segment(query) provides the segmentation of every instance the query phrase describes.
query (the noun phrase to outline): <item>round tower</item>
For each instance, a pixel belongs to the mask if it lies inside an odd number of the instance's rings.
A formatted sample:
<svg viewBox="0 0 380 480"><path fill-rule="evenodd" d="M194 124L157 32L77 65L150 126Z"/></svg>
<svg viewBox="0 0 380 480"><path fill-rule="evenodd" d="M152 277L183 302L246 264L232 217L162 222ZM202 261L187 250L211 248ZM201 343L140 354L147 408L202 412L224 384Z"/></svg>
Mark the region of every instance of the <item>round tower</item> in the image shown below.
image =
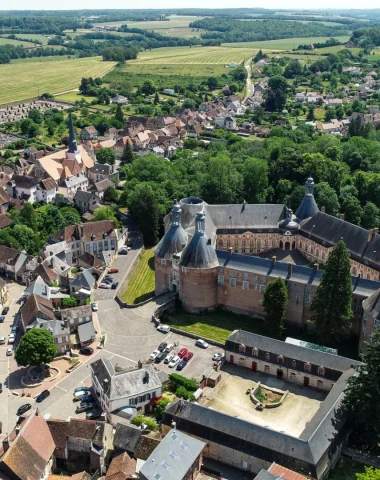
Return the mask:
<svg viewBox="0 0 380 480"><path fill-rule="evenodd" d="M296 212L296 217L301 221L311 217L315 215L319 210L316 202L314 196L314 186L315 186L313 178L309 177L305 184L305 194L303 199L301 203Z"/></svg>
<svg viewBox="0 0 380 480"><path fill-rule="evenodd" d="M184 309L193 312L199 312L214 309L217 305L217 269L219 264L215 249L211 243L211 239L207 239L205 232L205 215L202 210L195 215L195 230L194 235L182 254L180 262L180 285L179 294Z"/></svg>
<svg viewBox="0 0 380 480"><path fill-rule="evenodd" d="M182 211L180 205L176 203L171 212L171 221L168 229L154 250L155 256L155 293L158 295L168 290L174 290L173 281L175 286L177 283L177 276L173 270L173 262L178 271L178 267L176 264L176 256L179 260L179 253L182 252L186 245L188 240L188 236L181 223L181 213Z"/></svg>

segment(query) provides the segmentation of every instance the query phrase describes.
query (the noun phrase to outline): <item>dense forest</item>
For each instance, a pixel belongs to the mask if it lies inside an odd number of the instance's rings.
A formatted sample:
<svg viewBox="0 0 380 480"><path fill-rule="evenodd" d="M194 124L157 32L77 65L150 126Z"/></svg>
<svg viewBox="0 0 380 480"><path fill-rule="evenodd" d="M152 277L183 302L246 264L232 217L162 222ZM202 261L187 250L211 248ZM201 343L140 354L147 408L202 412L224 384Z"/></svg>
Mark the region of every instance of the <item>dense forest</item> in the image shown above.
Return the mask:
<svg viewBox="0 0 380 480"><path fill-rule="evenodd" d="M190 28L199 28L207 31L201 35L202 39L218 40L222 42L238 42L276 39L298 37L327 36L349 35L349 32L346 26L332 26L321 23L306 23L277 20L249 21L244 21L224 18L206 18L195 21L190 24Z"/></svg>

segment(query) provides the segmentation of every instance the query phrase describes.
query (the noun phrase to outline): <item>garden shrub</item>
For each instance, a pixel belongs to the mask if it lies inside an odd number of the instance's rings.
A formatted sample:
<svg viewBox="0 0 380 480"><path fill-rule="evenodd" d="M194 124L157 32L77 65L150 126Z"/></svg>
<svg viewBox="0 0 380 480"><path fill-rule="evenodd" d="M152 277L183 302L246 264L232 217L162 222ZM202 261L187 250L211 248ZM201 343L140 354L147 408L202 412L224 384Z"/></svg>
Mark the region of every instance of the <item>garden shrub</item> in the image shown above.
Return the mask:
<svg viewBox="0 0 380 480"><path fill-rule="evenodd" d="M181 375L174 373L169 375L169 377L170 381L178 387L183 387L190 392L195 391L199 388L199 383L194 380L189 379Z"/></svg>

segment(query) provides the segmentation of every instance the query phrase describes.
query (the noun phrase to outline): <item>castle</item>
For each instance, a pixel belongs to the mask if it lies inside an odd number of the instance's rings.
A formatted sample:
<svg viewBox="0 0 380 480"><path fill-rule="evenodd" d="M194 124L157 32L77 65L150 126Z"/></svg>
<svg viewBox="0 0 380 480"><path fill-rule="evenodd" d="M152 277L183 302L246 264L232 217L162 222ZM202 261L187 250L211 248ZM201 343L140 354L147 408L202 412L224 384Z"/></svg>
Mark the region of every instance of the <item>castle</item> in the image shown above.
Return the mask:
<svg viewBox="0 0 380 480"><path fill-rule="evenodd" d="M183 199L173 207L170 217L165 218L165 234L155 249L155 267L156 295L168 291L178 292L184 309L193 312L200 312L220 306L239 313L262 316L264 312L261 304L267 283L280 276L287 282L289 300L287 311L287 321L302 326L311 318L310 305L323 273L318 267L326 261L331 250L341 238L345 241L350 256L353 292L353 317L352 333L360 336L360 347L368 339L375 328L378 311L374 307L380 297L380 236L377 229L368 230L327 214L318 208L314 196L314 181L309 177L306 182L305 195L295 214L283 204L256 204L210 205L198 198L192 197ZM271 258L264 258L272 250L279 252L295 252L306 261L306 265L280 262L274 254Z"/></svg>

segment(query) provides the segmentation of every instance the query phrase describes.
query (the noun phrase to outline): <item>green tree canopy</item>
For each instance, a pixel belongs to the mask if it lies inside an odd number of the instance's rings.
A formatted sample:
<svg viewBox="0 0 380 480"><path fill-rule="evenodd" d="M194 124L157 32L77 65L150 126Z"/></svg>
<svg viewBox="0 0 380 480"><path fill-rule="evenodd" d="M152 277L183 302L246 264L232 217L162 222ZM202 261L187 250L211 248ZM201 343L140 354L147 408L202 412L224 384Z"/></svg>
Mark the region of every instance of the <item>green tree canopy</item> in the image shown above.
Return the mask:
<svg viewBox="0 0 380 480"><path fill-rule="evenodd" d="M376 469L373 467L365 467L365 472L363 473L357 473L356 475L356 479L359 480L380 480L380 469Z"/></svg>
<svg viewBox="0 0 380 480"><path fill-rule="evenodd" d="M57 353L57 350L50 332L44 329L37 329L33 328L22 337L15 353L15 358L18 364L24 366L30 365L35 366L51 362Z"/></svg>
<svg viewBox="0 0 380 480"><path fill-rule="evenodd" d="M320 208L325 206L326 213L336 216L339 212L340 207L338 198L337 194L333 188L326 182L321 182L316 185L315 190L315 198L317 203Z"/></svg>
<svg viewBox="0 0 380 480"><path fill-rule="evenodd" d="M311 310L315 313L312 318L315 324L316 333L320 340L327 344L330 344L340 340L345 333L347 333L351 325L352 314L352 282L350 270L351 269L349 257L346 245L343 240L340 240L331 251L328 257L323 275L311 305Z"/></svg>
<svg viewBox="0 0 380 480"><path fill-rule="evenodd" d="M134 156L135 157L131 147L130 143L127 141L126 145L125 145L123 153L120 159L120 164L123 165L130 164L134 160Z"/></svg>
<svg viewBox="0 0 380 480"><path fill-rule="evenodd" d="M107 202L115 203L117 202L119 197L118 192L115 187L110 186L105 190L103 199Z"/></svg>
<svg viewBox="0 0 380 480"><path fill-rule="evenodd" d="M93 214L94 216L94 221L108 220L112 220L114 223L116 228L119 224L118 218L117 220L114 210L109 206L103 206L96 209Z"/></svg>
<svg viewBox="0 0 380 480"><path fill-rule="evenodd" d="M277 278L275 281L269 282L264 293L263 306L266 316L266 323L267 323L271 333L275 337L280 337L285 327L284 325L286 318L286 309L288 302L288 294L286 284L282 278Z"/></svg>
<svg viewBox="0 0 380 480"><path fill-rule="evenodd" d="M363 210L358 199L351 195L346 197L342 204L342 207L344 211L346 221L358 225L360 225L361 218L363 214Z"/></svg>
<svg viewBox="0 0 380 480"><path fill-rule="evenodd" d="M150 184L146 183L142 183L137 185L135 189L128 195L128 206L129 210L140 226L143 235L145 246L153 246L158 242L159 224L160 214L157 200L155 192Z"/></svg>
<svg viewBox="0 0 380 480"><path fill-rule="evenodd" d="M71 297L65 298L62 300L62 308L69 308L76 307L77 305L77 301L75 297Z"/></svg>
<svg viewBox="0 0 380 480"><path fill-rule="evenodd" d="M245 161L243 170L244 186L244 193L246 196L245 200L249 203L264 203L266 198L266 193L268 186L268 178L269 170L267 162L265 160L256 158L249 158Z"/></svg>
<svg viewBox="0 0 380 480"><path fill-rule="evenodd" d="M113 165L115 162L116 157L115 152L113 148L102 147L97 150L96 151L96 159L99 163L104 164L108 164Z"/></svg>
<svg viewBox="0 0 380 480"><path fill-rule="evenodd" d="M350 377L345 393L343 401L343 405L350 414L356 434L365 445L370 446L377 446L380 438L380 410L378 406L378 394L380 386L380 333L376 332L372 337L370 342L366 344L366 348L365 352L361 357L362 363L355 365L356 375Z"/></svg>

